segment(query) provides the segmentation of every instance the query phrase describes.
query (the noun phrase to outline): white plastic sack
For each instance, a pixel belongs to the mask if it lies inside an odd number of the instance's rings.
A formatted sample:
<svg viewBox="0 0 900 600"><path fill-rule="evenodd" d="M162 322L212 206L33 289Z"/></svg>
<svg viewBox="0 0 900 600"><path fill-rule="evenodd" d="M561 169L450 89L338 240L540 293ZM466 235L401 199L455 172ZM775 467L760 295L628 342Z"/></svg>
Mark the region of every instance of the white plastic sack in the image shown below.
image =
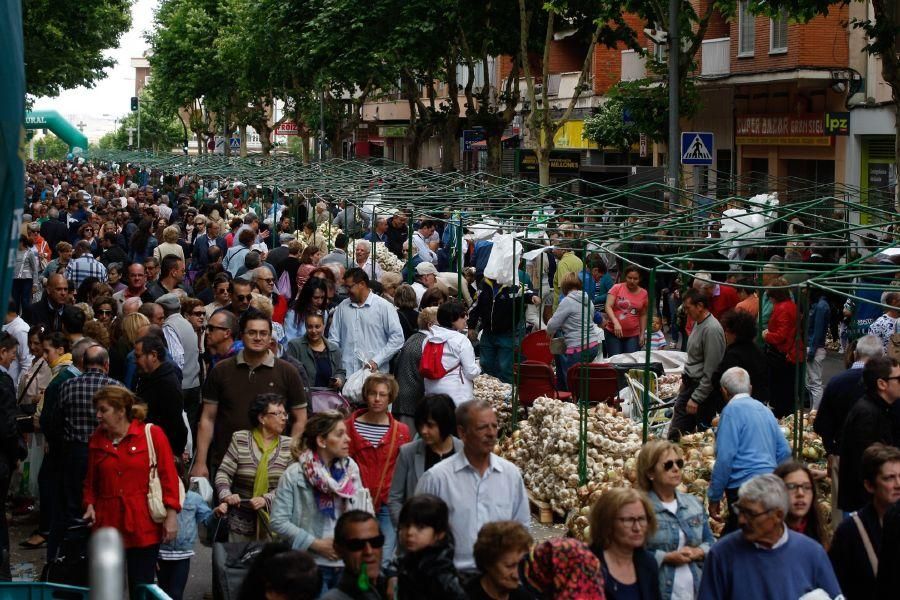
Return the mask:
<svg viewBox="0 0 900 600"><path fill-rule="evenodd" d="M518 263L523 254L523 249L520 243L516 242L513 235L508 234L504 235L498 235L494 237L492 249L483 275L501 285L511 285L517 283Z"/></svg>
<svg viewBox="0 0 900 600"><path fill-rule="evenodd" d="M190 477L190 489L200 495L206 504L212 506L213 498L213 489L208 479L203 477Z"/></svg>
<svg viewBox="0 0 900 600"><path fill-rule="evenodd" d="M375 373L366 366L363 366L362 368L352 373L347 379L342 389L341 393L350 403L357 403L363 401L362 394L363 387L368 377Z"/></svg>

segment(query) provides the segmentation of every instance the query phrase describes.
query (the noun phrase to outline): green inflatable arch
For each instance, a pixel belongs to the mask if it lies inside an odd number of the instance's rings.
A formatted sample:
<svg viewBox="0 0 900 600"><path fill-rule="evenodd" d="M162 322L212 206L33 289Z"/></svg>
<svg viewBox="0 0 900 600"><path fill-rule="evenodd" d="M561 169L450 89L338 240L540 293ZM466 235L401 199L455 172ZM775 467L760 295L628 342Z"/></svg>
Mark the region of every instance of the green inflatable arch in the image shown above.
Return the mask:
<svg viewBox="0 0 900 600"><path fill-rule="evenodd" d="M88 139L76 128L56 111L49 110L26 112L25 123L25 129L48 129L69 145L69 151L74 154L78 154L86 152L88 145Z"/></svg>

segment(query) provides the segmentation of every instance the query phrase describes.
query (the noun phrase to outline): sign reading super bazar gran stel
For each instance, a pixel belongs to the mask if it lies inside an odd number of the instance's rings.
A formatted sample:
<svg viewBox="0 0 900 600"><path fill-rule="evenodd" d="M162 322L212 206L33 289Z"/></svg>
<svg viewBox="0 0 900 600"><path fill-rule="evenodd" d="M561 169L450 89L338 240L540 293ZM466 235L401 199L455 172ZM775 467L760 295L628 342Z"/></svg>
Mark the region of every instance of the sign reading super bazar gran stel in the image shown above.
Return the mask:
<svg viewBox="0 0 900 600"><path fill-rule="evenodd" d="M812 113L801 115L745 115L736 117L736 144L824 146L830 146L832 139L830 134L826 133L825 122L825 115L821 113Z"/></svg>

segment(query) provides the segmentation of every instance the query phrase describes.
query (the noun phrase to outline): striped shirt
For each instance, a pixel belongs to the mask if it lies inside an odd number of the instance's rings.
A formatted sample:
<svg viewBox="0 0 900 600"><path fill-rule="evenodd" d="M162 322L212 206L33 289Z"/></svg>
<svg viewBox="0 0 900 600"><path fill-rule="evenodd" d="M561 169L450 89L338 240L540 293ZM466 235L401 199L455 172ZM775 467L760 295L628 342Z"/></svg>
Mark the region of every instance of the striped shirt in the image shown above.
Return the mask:
<svg viewBox="0 0 900 600"><path fill-rule="evenodd" d="M372 424L356 419L355 422L355 427L360 436L374 447L378 447L388 431L390 424Z"/></svg>

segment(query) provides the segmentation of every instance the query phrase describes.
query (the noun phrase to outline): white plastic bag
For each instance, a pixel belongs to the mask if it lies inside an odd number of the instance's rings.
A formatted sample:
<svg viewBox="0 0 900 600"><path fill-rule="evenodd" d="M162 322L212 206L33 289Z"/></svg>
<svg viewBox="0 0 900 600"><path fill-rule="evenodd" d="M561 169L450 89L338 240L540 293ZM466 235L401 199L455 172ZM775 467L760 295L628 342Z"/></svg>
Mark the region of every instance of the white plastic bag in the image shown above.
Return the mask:
<svg viewBox="0 0 900 600"><path fill-rule="evenodd" d="M342 395L351 403L358 403L362 401L362 392L365 381L374 372L368 366L364 366L351 374L347 379L341 391Z"/></svg>
<svg viewBox="0 0 900 600"><path fill-rule="evenodd" d="M512 234L494 236L490 255L483 275L501 285L511 285L517 283L518 263L523 254L521 244L517 243Z"/></svg>

